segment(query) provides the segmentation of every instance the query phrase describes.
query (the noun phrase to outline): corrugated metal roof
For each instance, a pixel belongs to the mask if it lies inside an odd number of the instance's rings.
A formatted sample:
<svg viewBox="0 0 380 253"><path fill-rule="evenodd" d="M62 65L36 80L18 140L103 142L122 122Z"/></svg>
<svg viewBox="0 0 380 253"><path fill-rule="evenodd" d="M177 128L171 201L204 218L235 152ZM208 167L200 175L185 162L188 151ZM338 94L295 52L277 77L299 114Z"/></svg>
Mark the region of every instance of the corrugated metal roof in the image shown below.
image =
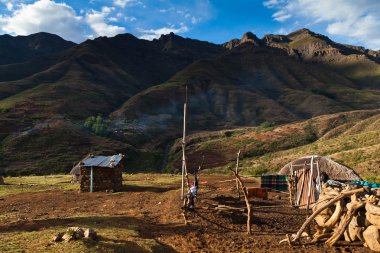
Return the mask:
<svg viewBox="0 0 380 253"><path fill-rule="evenodd" d="M82 163L81 166L90 167L107 167L112 168L118 165L121 160L122 160L123 156L122 154L117 154L119 155L107 156L93 156L88 158L83 161L83 165Z"/></svg>

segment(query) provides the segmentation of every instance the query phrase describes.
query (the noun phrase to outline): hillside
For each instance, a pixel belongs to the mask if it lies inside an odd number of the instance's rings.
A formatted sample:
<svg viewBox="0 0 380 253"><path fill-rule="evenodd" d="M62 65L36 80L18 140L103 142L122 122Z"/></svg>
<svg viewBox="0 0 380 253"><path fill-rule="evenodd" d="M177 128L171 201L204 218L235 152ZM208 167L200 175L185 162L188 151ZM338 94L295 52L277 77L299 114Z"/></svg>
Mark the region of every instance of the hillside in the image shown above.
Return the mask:
<svg viewBox="0 0 380 253"><path fill-rule="evenodd" d="M215 59L199 61L186 68L164 83L143 91L129 99L122 107L112 114L112 118L120 124L124 121L126 126L132 123L138 128L143 127L144 131L141 140L148 135L147 141L151 142L152 136L157 135L160 143L165 136L169 138L180 135L185 86L188 86L189 108L189 124L193 131L208 130L257 125L265 121L280 123L291 122L324 114L363 109L372 109L379 108L380 90L362 86L355 79L349 78L331 67L321 64L311 64L293 57L276 48L258 45L248 41ZM158 134L149 135L151 131Z"/></svg>
<svg viewBox="0 0 380 253"><path fill-rule="evenodd" d="M68 171L73 162L91 151L96 151L99 138L80 127L86 117L99 114L106 115L116 109L127 99L142 90L166 80L187 65L200 58L211 57L224 51L222 47L206 42L182 38L173 34L163 35L160 39L152 41L140 40L129 34L108 38L99 38L92 41L87 41L59 54L45 56L45 58L35 58L26 62L7 65L0 65L0 76L4 81L0 83L0 132L2 149L1 166L5 171L11 170L21 174L27 172L42 174L57 171ZM106 147L99 150L123 151L131 155L129 162L133 164L134 150L139 148L128 149L122 148L124 144L109 138L102 137L101 143L106 142ZM61 139L62 121L64 126L66 145L56 142ZM36 144L32 146L26 146L19 143L23 138ZM5 81L13 71L17 74L12 81ZM40 128L39 125L49 125L49 131ZM30 152L35 152L38 146L38 155L26 155ZM63 153L64 159L58 159L61 155L56 153ZM20 67L27 73L19 73ZM137 163L142 169L145 163ZM84 140L78 136L85 137L92 140ZM17 158L24 153L22 161ZM154 151L147 155L155 156ZM150 163L151 167L158 163ZM40 142L40 135L44 140ZM138 153L145 154L145 150Z"/></svg>
<svg viewBox="0 0 380 253"><path fill-rule="evenodd" d="M18 80L0 82L0 89L3 99L0 103L0 109L16 113L29 114L37 114L46 117L63 113L73 118L82 118L99 113L107 114L111 112L131 96L151 86L163 82L187 65L202 57L210 57L222 51L221 47L206 42L184 39L173 34L162 36L159 40L151 41L140 40L128 33L111 38L98 38L93 41L89 40L58 55L51 61L55 64L47 64L48 68ZM35 65L35 59L22 67L29 69L29 65ZM9 73L8 68L19 68L19 66L5 66L4 72Z"/></svg>
<svg viewBox="0 0 380 253"><path fill-rule="evenodd" d="M123 34L110 38L102 37L60 50L61 39L47 39L32 48L37 51L8 64L0 65L0 169L9 173L29 173L44 174L54 172L67 172L73 163L88 152L124 152L130 154L127 167L133 170L160 170L166 163L168 151L176 138L181 135L183 103L187 85L189 102L189 129L194 132L207 134L225 129L238 129L257 126L265 122L277 125L303 121L321 115L358 110L372 110L380 108L380 68L378 52L359 47L337 44L325 36L303 29L287 35L267 35L260 39L252 33L245 33L241 39L235 39L222 45L180 37L172 33L151 41L139 39L129 34ZM103 114L109 132L103 136L98 136L82 127L86 117ZM32 43L22 46L24 50L30 50ZM43 45L56 44L51 51ZM0 52L8 47L0 45ZM306 144L295 140L296 145ZM265 152L278 151L274 149Z"/></svg>
<svg viewBox="0 0 380 253"><path fill-rule="evenodd" d="M304 121L280 125L273 125L268 122L252 128L241 128L207 132L193 133L188 138L188 160L190 168L195 168L199 164L201 157L205 155L205 168L213 168L219 170L224 170L235 164L237 150L242 149L242 166L246 173L259 174L278 171L287 163L297 158L308 155L317 155L328 156L353 168L364 177L378 176L380 160L379 148L380 134L380 110L361 110L320 116ZM171 148L169 155L169 163L168 168L176 168L180 167L181 149L180 141L177 141Z"/></svg>

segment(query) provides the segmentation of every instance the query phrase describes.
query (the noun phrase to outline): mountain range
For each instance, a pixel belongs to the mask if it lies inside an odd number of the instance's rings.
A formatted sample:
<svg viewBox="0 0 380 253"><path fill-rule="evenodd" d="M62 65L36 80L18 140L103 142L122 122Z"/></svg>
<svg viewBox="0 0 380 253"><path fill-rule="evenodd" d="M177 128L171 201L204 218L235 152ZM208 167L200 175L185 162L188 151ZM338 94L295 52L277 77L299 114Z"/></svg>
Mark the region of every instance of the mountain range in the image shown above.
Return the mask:
<svg viewBox="0 0 380 253"><path fill-rule="evenodd" d="M190 144L193 154L201 155L194 150L208 139L207 133L231 131L248 127L248 131L257 132L256 126L265 125L280 127L291 124L299 124L326 114L349 113L356 111L369 111L375 114L380 107L380 52L355 46L340 44L304 28L287 35L267 35L260 39L249 31L239 39L235 39L220 45L182 37L172 33L151 41L139 39L130 34L122 34L111 38L103 37L77 44L64 40L56 35L45 33L14 37L7 35L0 36L0 169L6 174L46 174L69 171L72 165L88 153L110 153L121 152L127 154L127 170L171 170L178 167L177 140L182 134L183 104L187 93L189 114L188 127L190 134L203 138L191 138ZM84 127L87 117L102 115L107 129L107 134L97 135ZM231 161L219 147L210 153L209 167L224 166ZM318 131L314 138L307 138L294 145L308 145L323 137ZM265 154L250 150L250 157L258 157ZM279 150L264 149L266 153ZM218 155L225 158L214 161ZM224 140L220 139L222 148Z"/></svg>

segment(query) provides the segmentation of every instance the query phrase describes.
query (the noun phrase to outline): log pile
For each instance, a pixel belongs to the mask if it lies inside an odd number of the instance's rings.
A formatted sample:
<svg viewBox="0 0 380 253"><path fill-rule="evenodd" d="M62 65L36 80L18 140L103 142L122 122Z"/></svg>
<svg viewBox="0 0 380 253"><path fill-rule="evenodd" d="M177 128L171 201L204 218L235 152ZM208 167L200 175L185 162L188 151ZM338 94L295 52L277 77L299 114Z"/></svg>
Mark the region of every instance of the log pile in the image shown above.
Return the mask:
<svg viewBox="0 0 380 253"><path fill-rule="evenodd" d="M287 241L292 244L300 241L301 236L305 230L313 221L316 223L315 230L311 243L324 242L331 246L335 245L339 240L344 240L347 242L360 242L365 246L375 251L380 251L380 189L370 188L358 188L348 185L334 187L325 185L324 186L317 202L312 208L313 213L305 222L297 234L292 237L292 240Z"/></svg>

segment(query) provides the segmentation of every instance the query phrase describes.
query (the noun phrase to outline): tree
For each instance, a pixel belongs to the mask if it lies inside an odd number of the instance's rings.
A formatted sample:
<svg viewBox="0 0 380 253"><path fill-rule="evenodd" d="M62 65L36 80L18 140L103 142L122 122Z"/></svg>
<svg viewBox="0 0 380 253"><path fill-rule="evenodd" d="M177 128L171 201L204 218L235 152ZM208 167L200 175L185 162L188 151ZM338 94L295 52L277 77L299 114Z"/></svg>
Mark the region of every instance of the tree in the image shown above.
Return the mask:
<svg viewBox="0 0 380 253"><path fill-rule="evenodd" d="M93 116L88 117L85 121L84 123L84 127L97 135L103 136L107 135L108 131L107 127L102 116L102 115L99 114L97 117Z"/></svg>

